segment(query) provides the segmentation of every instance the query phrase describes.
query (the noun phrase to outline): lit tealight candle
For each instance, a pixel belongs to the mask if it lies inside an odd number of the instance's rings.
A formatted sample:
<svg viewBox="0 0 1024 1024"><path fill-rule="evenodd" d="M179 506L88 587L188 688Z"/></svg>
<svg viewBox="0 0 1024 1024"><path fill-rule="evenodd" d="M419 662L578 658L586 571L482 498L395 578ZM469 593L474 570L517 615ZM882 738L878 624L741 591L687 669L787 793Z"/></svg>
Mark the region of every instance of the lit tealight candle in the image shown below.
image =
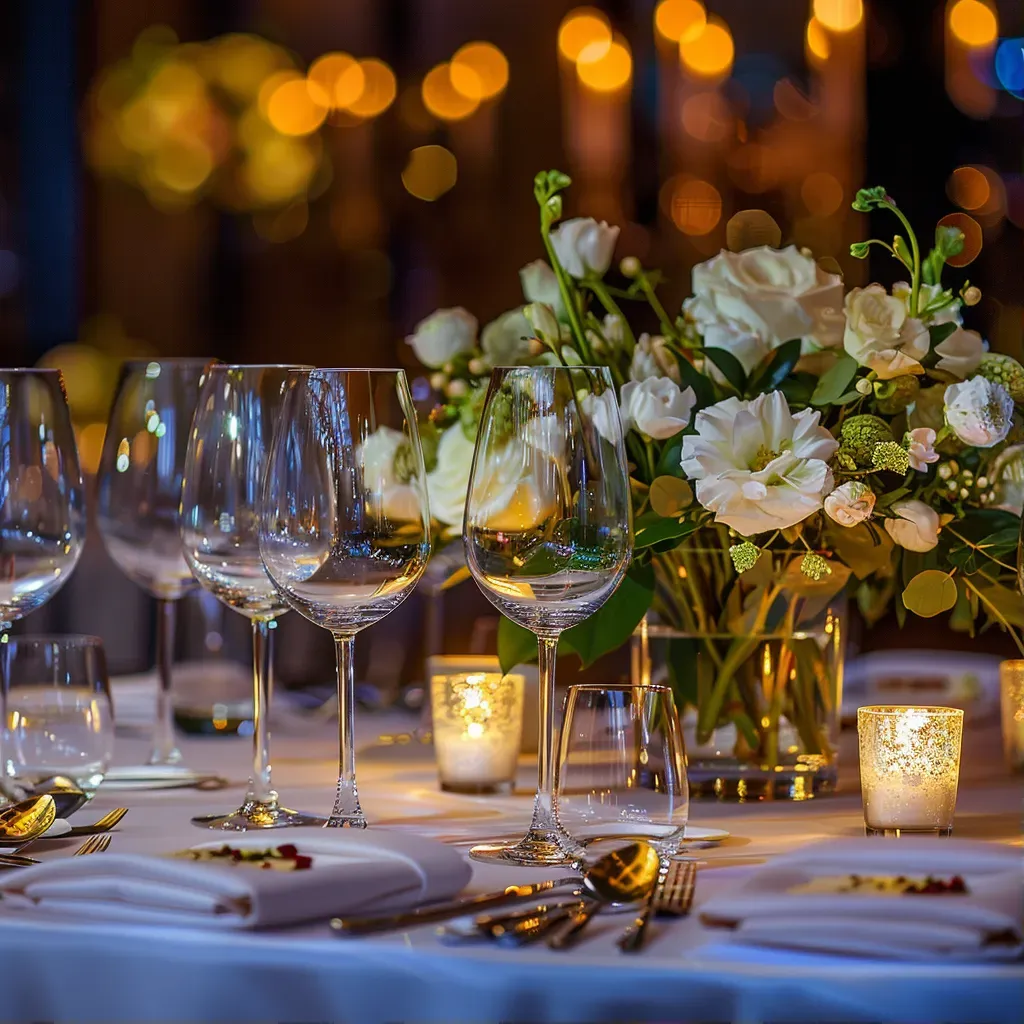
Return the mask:
<svg viewBox="0 0 1024 1024"><path fill-rule="evenodd" d="M1024 660L1006 660L1000 664L1001 709L1003 744L1006 761L1012 772L1024 772Z"/></svg>
<svg viewBox="0 0 1024 1024"><path fill-rule="evenodd" d="M944 707L871 706L858 709L859 758L866 831L870 835L897 836L914 833L946 836L951 835L957 792L963 721L963 710Z"/></svg>
<svg viewBox="0 0 1024 1024"><path fill-rule="evenodd" d="M433 736L441 789L469 793L491 793L511 790L514 782L522 730L524 679L521 675L502 675L498 673L468 673L450 676L438 675L431 678L431 694L433 718Z"/></svg>

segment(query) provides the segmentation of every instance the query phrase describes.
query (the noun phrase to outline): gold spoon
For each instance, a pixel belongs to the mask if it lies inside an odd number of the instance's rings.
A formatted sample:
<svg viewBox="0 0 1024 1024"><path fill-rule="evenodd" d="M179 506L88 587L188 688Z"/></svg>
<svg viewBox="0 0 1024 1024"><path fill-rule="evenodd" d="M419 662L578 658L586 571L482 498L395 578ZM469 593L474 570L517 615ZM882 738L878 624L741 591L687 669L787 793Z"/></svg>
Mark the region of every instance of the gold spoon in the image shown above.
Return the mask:
<svg viewBox="0 0 1024 1024"><path fill-rule="evenodd" d="M88 800L87 794L71 780L63 776L58 775L50 778L34 787L34 793L38 795L47 794L53 797L56 807L57 817L66 819L83 807Z"/></svg>
<svg viewBox="0 0 1024 1024"><path fill-rule="evenodd" d="M0 840L10 840L19 844L30 841L42 835L52 826L57 817L55 804L52 797L47 794L11 804L0 809Z"/></svg>

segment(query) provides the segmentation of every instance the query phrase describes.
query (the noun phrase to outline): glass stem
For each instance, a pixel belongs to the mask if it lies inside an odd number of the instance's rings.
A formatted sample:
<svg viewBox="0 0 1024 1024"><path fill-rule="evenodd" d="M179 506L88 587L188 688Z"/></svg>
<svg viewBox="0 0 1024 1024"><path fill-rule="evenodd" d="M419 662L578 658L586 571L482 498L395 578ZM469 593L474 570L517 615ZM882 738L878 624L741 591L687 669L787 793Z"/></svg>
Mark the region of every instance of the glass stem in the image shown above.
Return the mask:
<svg viewBox="0 0 1024 1024"><path fill-rule="evenodd" d="M0 737L7 724L6 704L9 672L9 648L6 643L11 624L0 618L0 724ZM0 748L0 798L13 801L17 799L16 787L7 781L5 767L2 757L3 752Z"/></svg>
<svg viewBox="0 0 1024 1024"><path fill-rule="evenodd" d="M152 749L149 760L149 764L176 764L182 759L175 741L171 692L176 620L176 600L161 598L157 602L156 658L159 680L156 715L154 726Z"/></svg>
<svg viewBox="0 0 1024 1024"><path fill-rule="evenodd" d="M337 634L335 638L337 669L339 748L339 774L334 808L325 827L366 827L366 820L359 803L355 774L354 719L354 636Z"/></svg>
<svg viewBox="0 0 1024 1024"><path fill-rule="evenodd" d="M246 803L277 804L277 794L272 790L271 779L269 714L273 691L273 621L255 619L252 624L253 644L253 682L254 686L253 743L253 770L246 799Z"/></svg>

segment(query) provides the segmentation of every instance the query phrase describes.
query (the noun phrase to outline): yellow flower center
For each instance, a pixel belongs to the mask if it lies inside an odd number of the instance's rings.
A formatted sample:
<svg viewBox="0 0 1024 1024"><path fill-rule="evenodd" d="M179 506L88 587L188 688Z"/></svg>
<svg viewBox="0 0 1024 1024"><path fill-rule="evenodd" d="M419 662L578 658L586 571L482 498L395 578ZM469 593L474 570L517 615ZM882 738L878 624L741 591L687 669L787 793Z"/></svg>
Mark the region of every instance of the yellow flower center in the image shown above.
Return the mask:
<svg viewBox="0 0 1024 1024"><path fill-rule="evenodd" d="M758 449L749 468L753 472L759 472L765 469L774 459L778 458L781 452L773 451L762 444Z"/></svg>

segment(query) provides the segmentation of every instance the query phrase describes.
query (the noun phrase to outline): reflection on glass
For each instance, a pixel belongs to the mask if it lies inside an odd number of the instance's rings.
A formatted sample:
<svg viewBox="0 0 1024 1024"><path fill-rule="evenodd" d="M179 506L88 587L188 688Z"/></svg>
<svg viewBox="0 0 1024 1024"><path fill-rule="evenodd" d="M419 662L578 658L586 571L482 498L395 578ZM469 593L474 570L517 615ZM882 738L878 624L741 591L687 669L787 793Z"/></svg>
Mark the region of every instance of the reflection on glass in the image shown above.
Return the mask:
<svg viewBox="0 0 1024 1024"><path fill-rule="evenodd" d="M526 837L517 844L490 844L473 849L473 857L530 865L560 864L571 860L576 845L558 824L552 805L555 660L560 633L591 616L613 593L627 569L632 550L629 482L620 421L609 371L603 367L520 367L494 369L480 424L465 514L464 539L469 569L486 597L507 617L538 635L540 675L539 777L532 824Z"/></svg>
<svg viewBox="0 0 1024 1024"><path fill-rule="evenodd" d="M340 766L336 800L328 826L366 826L355 785L353 648L355 633L387 615L407 597L423 573L430 553L429 515L422 453L413 404L403 370L293 370L272 444L260 513L260 549L263 562L287 603L311 621L330 631L335 638L338 668Z"/></svg>
<svg viewBox="0 0 1024 1024"><path fill-rule="evenodd" d="M110 556L126 576L158 600L157 659L160 682L150 764L175 764L182 758L175 744L170 694L176 603L195 583L182 551L179 517L185 454L202 376L210 359L162 359L124 363L110 413L98 475L98 525Z"/></svg>

